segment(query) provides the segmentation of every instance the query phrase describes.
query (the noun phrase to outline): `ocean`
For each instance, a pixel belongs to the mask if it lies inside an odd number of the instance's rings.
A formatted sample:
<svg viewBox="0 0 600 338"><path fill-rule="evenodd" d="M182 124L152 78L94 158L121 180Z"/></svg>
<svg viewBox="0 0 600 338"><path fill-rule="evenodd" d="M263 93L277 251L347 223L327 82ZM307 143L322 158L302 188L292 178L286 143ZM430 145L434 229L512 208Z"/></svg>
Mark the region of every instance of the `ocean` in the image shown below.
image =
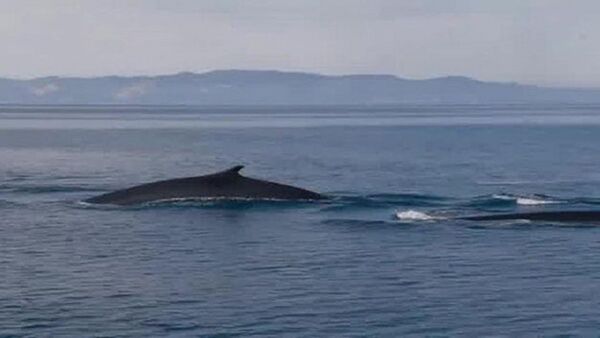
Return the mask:
<svg viewBox="0 0 600 338"><path fill-rule="evenodd" d="M600 105L422 105L357 107L1 106L0 114L0 337L201 337L468 336L598 335L600 331L600 226L589 224L510 221L478 222L456 219L461 216L497 213L560 210L600 210ZM224 200L176 201L123 207L90 205L80 201L101 193L156 180L212 173L241 163L244 175L295 185L328 195L329 200L314 202Z"/></svg>

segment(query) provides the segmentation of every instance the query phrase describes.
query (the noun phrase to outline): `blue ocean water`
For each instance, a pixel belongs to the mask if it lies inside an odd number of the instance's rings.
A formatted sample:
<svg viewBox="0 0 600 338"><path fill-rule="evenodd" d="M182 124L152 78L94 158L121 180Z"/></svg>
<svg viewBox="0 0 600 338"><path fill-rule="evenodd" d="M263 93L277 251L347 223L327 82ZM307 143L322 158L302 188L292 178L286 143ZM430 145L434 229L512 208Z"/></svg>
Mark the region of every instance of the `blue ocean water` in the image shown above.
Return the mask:
<svg viewBox="0 0 600 338"><path fill-rule="evenodd" d="M580 209L600 210L600 106L551 105L469 106L430 105L391 107L84 107L0 107L0 337L12 337L283 336L518 336L572 334L596 336L600 331L600 228L594 225L509 222L483 223L453 219L457 216L502 212ZM235 201L192 201L120 207L86 205L79 201L104 192L154 180L211 173L238 164L245 164L244 175L297 185L330 195L331 200L320 202Z"/></svg>

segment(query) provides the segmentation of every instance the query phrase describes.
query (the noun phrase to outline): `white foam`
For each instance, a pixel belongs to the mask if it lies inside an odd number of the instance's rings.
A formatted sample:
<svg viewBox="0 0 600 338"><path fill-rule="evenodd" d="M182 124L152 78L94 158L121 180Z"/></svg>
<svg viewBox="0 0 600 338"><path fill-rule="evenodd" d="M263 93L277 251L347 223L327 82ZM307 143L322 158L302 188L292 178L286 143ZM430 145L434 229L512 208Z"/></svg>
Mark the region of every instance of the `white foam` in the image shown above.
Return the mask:
<svg viewBox="0 0 600 338"><path fill-rule="evenodd" d="M520 197L516 199L516 203L520 205L529 205L527 206L537 205L552 204L561 203L558 201L551 200L547 200L536 198L528 198Z"/></svg>
<svg viewBox="0 0 600 338"><path fill-rule="evenodd" d="M525 197L517 196L506 194L494 194L492 197L496 199L508 201L515 201L519 205L532 206L536 205L555 204L560 203L560 201L553 200L539 196L529 196Z"/></svg>
<svg viewBox="0 0 600 338"><path fill-rule="evenodd" d="M297 199L293 200L278 198L254 197L221 197L216 196L212 197L192 197L170 198L154 200L147 203L153 204L158 203L196 202L200 202L223 201L225 202L230 201L246 201L250 202L255 201L273 201L278 202L301 201L314 201L309 199Z"/></svg>
<svg viewBox="0 0 600 338"><path fill-rule="evenodd" d="M502 194L494 194L492 197L496 199L505 200L515 200L515 197L510 195Z"/></svg>
<svg viewBox="0 0 600 338"><path fill-rule="evenodd" d="M395 215L397 219L405 221L426 221L438 219L423 212L421 212L413 210L408 210L406 211L397 211Z"/></svg>

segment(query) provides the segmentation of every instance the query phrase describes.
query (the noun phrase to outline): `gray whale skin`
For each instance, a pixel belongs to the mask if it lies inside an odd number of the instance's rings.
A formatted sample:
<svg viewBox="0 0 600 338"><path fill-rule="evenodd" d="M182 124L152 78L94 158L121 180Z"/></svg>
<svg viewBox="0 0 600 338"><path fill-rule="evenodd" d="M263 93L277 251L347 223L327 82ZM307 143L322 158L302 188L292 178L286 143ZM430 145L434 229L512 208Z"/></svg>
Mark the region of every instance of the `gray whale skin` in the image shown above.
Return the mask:
<svg viewBox="0 0 600 338"><path fill-rule="evenodd" d="M486 221L509 220L549 221L550 222L587 222L600 223L600 211L549 211L547 212L515 213L511 214L498 214L475 216L463 217L459 219L475 221Z"/></svg>
<svg viewBox="0 0 600 338"><path fill-rule="evenodd" d="M287 185L242 176L239 172L244 166L239 165L221 172L203 176L180 178L149 183L100 195L86 200L83 202L98 204L130 205L162 200L177 199L212 198L235 199L265 199L288 200L316 200L325 199L326 197L315 192Z"/></svg>

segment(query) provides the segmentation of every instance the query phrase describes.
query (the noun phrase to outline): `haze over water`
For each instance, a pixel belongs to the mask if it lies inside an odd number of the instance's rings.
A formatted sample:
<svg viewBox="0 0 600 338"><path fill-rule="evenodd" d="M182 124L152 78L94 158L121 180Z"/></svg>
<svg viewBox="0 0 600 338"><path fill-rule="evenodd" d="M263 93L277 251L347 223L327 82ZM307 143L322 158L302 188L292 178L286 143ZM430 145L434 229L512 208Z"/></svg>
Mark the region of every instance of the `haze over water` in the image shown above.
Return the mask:
<svg viewBox="0 0 600 338"><path fill-rule="evenodd" d="M598 253L600 228L591 225L509 222L483 223L455 220L455 216L502 212L584 209L597 210L600 206L600 113L599 105L433 105L379 107L177 107L2 106L0 114L0 336L242 336L367 336L448 335L455 336L561 334L594 335L600 326ZM244 175L297 185L332 196L325 202L194 201L125 207L93 206L78 202L94 195L154 180L211 173L244 163Z"/></svg>

